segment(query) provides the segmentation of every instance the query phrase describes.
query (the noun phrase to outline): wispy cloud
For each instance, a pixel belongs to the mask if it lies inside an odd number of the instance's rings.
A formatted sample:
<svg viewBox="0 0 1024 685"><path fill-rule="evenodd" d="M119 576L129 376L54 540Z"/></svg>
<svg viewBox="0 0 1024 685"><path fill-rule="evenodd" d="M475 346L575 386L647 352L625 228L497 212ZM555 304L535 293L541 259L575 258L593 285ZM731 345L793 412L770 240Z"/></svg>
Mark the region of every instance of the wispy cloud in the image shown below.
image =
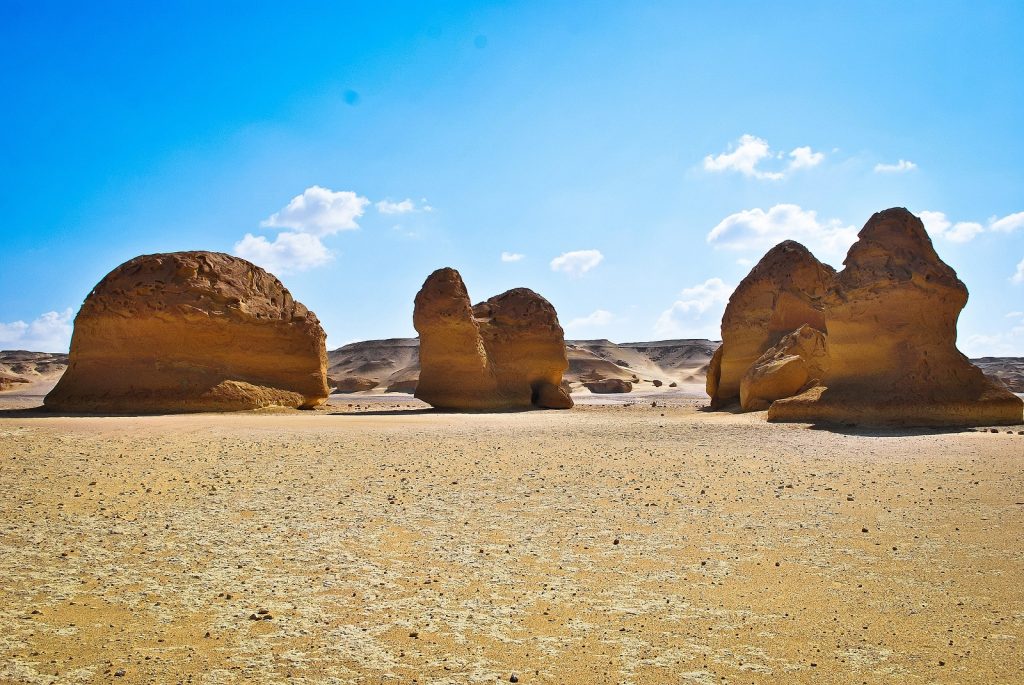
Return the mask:
<svg viewBox="0 0 1024 685"><path fill-rule="evenodd" d="M72 311L69 307L62 312L51 311L43 314L30 322L19 320L8 323L0 322L0 349L20 349L43 352L68 352L72 331Z"/></svg>
<svg viewBox="0 0 1024 685"><path fill-rule="evenodd" d="M501 261L508 263L516 262L520 261L525 258L525 254L503 251L500 256Z"/></svg>
<svg viewBox="0 0 1024 685"><path fill-rule="evenodd" d="M763 252L783 240L790 239L801 242L817 255L828 257L842 256L856 239L857 229L837 219L820 221L815 211L806 210L795 204L778 204L767 210L756 208L741 211L727 216L710 231L706 238L707 242L717 248Z"/></svg>
<svg viewBox="0 0 1024 685"><path fill-rule="evenodd" d="M1010 311L1003 317L1008 320L1009 328L992 333L984 334L976 334L968 336L959 345L963 352L973 358L985 356L1024 356L1024 312L1018 311ZM1024 282L1024 259L1017 267L1017 273L1020 278L1019 282Z"/></svg>
<svg viewBox="0 0 1024 685"><path fill-rule="evenodd" d="M880 163L875 165L874 170L875 173L906 173L917 169L917 164L907 160L899 159L897 163L893 164Z"/></svg>
<svg viewBox="0 0 1024 685"><path fill-rule="evenodd" d="M1024 228L1024 212L1018 212L998 219L992 217L989 221L989 226L990 230L996 232L1009 233Z"/></svg>
<svg viewBox="0 0 1024 685"><path fill-rule="evenodd" d="M379 201L375 205L379 213L389 215L404 214L414 212L416 209L414 201L408 198L398 202L393 202L386 200Z"/></svg>
<svg viewBox="0 0 1024 685"><path fill-rule="evenodd" d="M825 156L823 152L815 152L808 146L797 147L788 154L790 161L784 169L768 170L761 168L762 162L771 162L783 157L783 153L774 153L766 140L749 134L744 134L736 143L730 144L726 152L715 155L707 155L703 161L703 169L712 172L737 172L745 176L763 180L782 180L787 172L814 167L821 163Z"/></svg>
<svg viewBox="0 0 1024 685"><path fill-rule="evenodd" d="M683 289L675 302L659 316L653 328L660 337L705 337L714 339L719 337L721 316L734 288L715 276L702 283Z"/></svg>
<svg viewBox="0 0 1024 685"><path fill-rule="evenodd" d="M552 271L566 273L573 277L577 277L593 269L603 261L604 256L599 250L590 249L567 252L551 260L550 267Z"/></svg>
<svg viewBox="0 0 1024 685"><path fill-rule="evenodd" d="M1011 281L1016 284L1024 283L1024 258L1017 265L1016 270L1013 276L1011 276Z"/></svg>
<svg viewBox="0 0 1024 685"><path fill-rule="evenodd" d="M565 329L569 331L606 326L613 321L614 317L612 313L606 310L599 309L586 316L572 319L565 325Z"/></svg>

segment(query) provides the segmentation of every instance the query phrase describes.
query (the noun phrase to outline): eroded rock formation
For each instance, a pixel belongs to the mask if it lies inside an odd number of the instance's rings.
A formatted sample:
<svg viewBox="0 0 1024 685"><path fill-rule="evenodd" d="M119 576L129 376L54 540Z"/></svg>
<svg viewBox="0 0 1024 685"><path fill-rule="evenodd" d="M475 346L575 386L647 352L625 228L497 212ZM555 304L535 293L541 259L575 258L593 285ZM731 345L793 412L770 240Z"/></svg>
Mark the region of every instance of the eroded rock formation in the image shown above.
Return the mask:
<svg viewBox="0 0 1024 685"><path fill-rule="evenodd" d="M1022 400L990 380L956 348L956 321L968 298L967 288L937 255L920 219L901 207L874 214L860 232L824 301L824 329L827 333L828 365L823 384L792 398L775 400L768 411L768 420L915 425L1013 424L1022 422Z"/></svg>
<svg viewBox="0 0 1024 685"><path fill-rule="evenodd" d="M562 375L568 366L563 332L554 309L548 301L529 289L516 288L472 307L466 288L458 271L443 267L428 277L415 299L414 325L420 336L420 373L414 396L436 407L463 410L511 409L535 406L547 408L570 408L573 402L561 386Z"/></svg>
<svg viewBox="0 0 1024 685"><path fill-rule="evenodd" d="M749 368L742 378L740 388L740 407L747 412L767 409L773 401L798 394L810 384L820 383L824 376L828 361L824 333L806 324L785 336L774 346L770 348Z"/></svg>
<svg viewBox="0 0 1024 685"><path fill-rule="evenodd" d="M628 393L632 391L633 387L632 382L616 378L610 378L593 381L584 382L583 385L589 390L594 393L601 394Z"/></svg>
<svg viewBox="0 0 1024 685"><path fill-rule="evenodd" d="M706 385L712 408L720 408L740 399L741 382L750 367L770 348L777 344L781 338L805 324L819 330L824 330L823 298L835 275L834 268L820 262L800 243L787 240L773 247L740 283L730 298L722 320L722 344L713 356L708 369Z"/></svg>
<svg viewBox="0 0 1024 685"><path fill-rule="evenodd" d="M140 256L121 265L105 276L87 297L75 320L68 369L44 401L45 406L54 410L112 413L146 413L243 410L271 406L310 408L323 402L327 396L325 335L316 316L293 298L277 278L247 261L217 252L181 252Z"/></svg>

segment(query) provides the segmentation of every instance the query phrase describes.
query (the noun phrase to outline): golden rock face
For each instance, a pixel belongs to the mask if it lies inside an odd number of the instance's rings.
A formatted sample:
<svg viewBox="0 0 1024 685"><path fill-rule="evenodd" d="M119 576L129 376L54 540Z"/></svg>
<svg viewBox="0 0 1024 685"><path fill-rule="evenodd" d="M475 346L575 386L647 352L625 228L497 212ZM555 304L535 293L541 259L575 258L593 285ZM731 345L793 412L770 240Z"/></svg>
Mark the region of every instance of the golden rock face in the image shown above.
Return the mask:
<svg viewBox="0 0 1024 685"><path fill-rule="evenodd" d="M90 292L76 318L67 372L45 399L45 406L54 410L111 413L148 413L245 410L269 406L310 407L323 403L327 396L325 335L316 316L296 301L276 277L247 261L221 253L196 251L138 256L113 270Z"/></svg>
<svg viewBox="0 0 1024 685"><path fill-rule="evenodd" d="M784 241L770 250L740 283L730 298L722 320L722 345L711 361L707 377L707 391L711 398L712 407L721 407L740 399L741 381L748 370L764 353L775 345L785 336L805 324L819 330L824 330L823 299L835 275L834 269L818 261L806 247L794 241Z"/></svg>
<svg viewBox="0 0 1024 685"><path fill-rule="evenodd" d="M420 374L415 393L416 397L438 408L474 410L527 408L533 406L548 408L570 408L573 402L560 384L568 366L563 333L553 306L537 293L525 288L516 288L471 307L467 290L458 271L443 267L428 277L415 299L414 325L420 336Z"/></svg>
<svg viewBox="0 0 1024 685"><path fill-rule="evenodd" d="M828 368L821 387L772 404L767 418L779 421L848 421L881 424L929 425L1016 424L1022 419L1022 400L989 379L956 348L956 321L968 298L967 288L937 255L920 219L901 207L873 214L858 236L825 299L825 329L827 334Z"/></svg>
<svg viewBox="0 0 1024 685"><path fill-rule="evenodd" d="M747 411L765 410L773 401L797 394L809 384L820 384L828 364L825 336L822 332L806 324L779 340L778 344L766 351L747 371L741 380L740 395L741 408Z"/></svg>

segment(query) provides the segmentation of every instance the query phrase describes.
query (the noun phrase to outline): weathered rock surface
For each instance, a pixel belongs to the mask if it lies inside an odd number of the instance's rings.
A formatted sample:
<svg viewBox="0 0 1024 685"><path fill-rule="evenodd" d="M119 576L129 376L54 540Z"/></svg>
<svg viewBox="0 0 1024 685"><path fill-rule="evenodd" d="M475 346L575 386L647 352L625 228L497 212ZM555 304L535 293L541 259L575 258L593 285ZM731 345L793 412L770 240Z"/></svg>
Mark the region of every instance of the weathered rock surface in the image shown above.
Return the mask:
<svg viewBox="0 0 1024 685"><path fill-rule="evenodd" d="M810 383L819 383L824 376L827 365L827 355L825 337L822 332L805 324L782 339L767 351L750 367L741 380L740 393L741 408L746 411L767 410L773 401L798 394Z"/></svg>
<svg viewBox="0 0 1024 685"><path fill-rule="evenodd" d="M328 386L332 389L332 393L344 393L363 392L375 388L378 384L375 380L367 378L355 376L347 376L340 378L335 378L328 376Z"/></svg>
<svg viewBox="0 0 1024 685"><path fill-rule="evenodd" d="M787 240L773 247L740 283L730 298L722 319L722 344L712 358L707 374L706 386L713 408L719 408L739 400L741 382L748 369L769 349L783 337L805 324L824 331L823 299L835 275L834 268L820 262L800 243Z"/></svg>
<svg viewBox="0 0 1024 685"><path fill-rule="evenodd" d="M904 208L895 208L874 214L862 229L825 299L824 316L829 363L822 385L790 398L774 401L768 412L769 421L838 422L909 425L1021 424L1024 407L1022 400L989 379L956 348L956 327L959 314L967 301L968 291L952 269L938 257L921 221Z"/></svg>
<svg viewBox="0 0 1024 685"><path fill-rule="evenodd" d="M245 410L269 406L314 407L327 398L325 335L315 315L294 299L277 278L247 261L217 252L181 252L139 256L114 269L90 292L76 318L67 371L45 399L45 407L56 410L113 413L144 413Z"/></svg>
<svg viewBox="0 0 1024 685"><path fill-rule="evenodd" d="M633 388L632 382L616 378L607 379L585 382L583 384L587 389L594 393L602 394L625 393L631 392Z"/></svg>
<svg viewBox="0 0 1024 685"><path fill-rule="evenodd" d="M21 376L0 372L0 391L8 390L18 385L29 384L29 380Z"/></svg>
<svg viewBox="0 0 1024 685"><path fill-rule="evenodd" d="M570 408L573 402L560 386L563 374L568 366L563 332L554 309L548 301L529 289L516 288L472 307L463 281L455 269L442 268L428 277L415 299L414 325L420 336L420 373L415 392L416 397L436 407L463 410L513 409L534 406L549 408Z"/></svg>

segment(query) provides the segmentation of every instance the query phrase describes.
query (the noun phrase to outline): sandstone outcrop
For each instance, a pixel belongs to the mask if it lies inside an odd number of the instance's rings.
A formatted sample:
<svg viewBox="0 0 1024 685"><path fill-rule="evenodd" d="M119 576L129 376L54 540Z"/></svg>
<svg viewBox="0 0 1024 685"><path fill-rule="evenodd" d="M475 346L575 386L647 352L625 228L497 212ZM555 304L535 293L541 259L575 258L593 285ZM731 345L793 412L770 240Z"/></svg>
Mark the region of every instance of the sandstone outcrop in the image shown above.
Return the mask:
<svg viewBox="0 0 1024 685"><path fill-rule="evenodd" d="M820 383L827 367L827 353L824 333L806 324L784 337L778 343L763 354L747 371L742 378L740 388L740 407L747 412L767 409L773 401L798 394L810 384Z"/></svg>
<svg viewBox="0 0 1024 685"><path fill-rule="evenodd" d="M554 309L548 301L529 289L516 288L472 307L466 288L458 272L450 268L442 268L429 275L415 299L414 326L420 336L420 373L414 396L438 408L462 410L495 410L535 407L570 408L573 401L561 387L562 375L568 366L563 332Z"/></svg>
<svg viewBox="0 0 1024 685"><path fill-rule="evenodd" d="M1017 424L1022 422L1022 400L989 379L956 348L956 322L969 293L952 268L939 259L921 221L904 208L895 208L874 214L861 231L824 301L824 329L827 335L828 367L822 384L796 396L775 401L768 410L769 421L830 422L909 425Z"/></svg>
<svg viewBox="0 0 1024 685"><path fill-rule="evenodd" d="M332 389L332 393L347 393L362 392L370 390L376 387L378 383L372 379L355 376L349 376L338 379L328 376L328 386Z"/></svg>
<svg viewBox="0 0 1024 685"><path fill-rule="evenodd" d="M277 278L249 262L226 254L199 251L139 256L119 266L101 280L86 299L75 320L68 369L43 403L53 410L110 413L146 413L243 410L271 406L311 408L327 398L325 335L316 316L293 298Z"/></svg>
<svg viewBox="0 0 1024 685"><path fill-rule="evenodd" d="M707 374L706 386L713 408L720 408L740 399L741 382L750 367L770 348L777 344L781 338L805 324L819 330L824 330L823 298L836 274L833 268L820 262L800 243L787 240L773 247L740 283L730 298L722 320L722 344L712 357Z"/></svg>
<svg viewBox="0 0 1024 685"><path fill-rule="evenodd" d="M609 378L600 380L584 382L583 385L593 393L602 394L627 393L632 392L633 386L632 382L616 378Z"/></svg>

